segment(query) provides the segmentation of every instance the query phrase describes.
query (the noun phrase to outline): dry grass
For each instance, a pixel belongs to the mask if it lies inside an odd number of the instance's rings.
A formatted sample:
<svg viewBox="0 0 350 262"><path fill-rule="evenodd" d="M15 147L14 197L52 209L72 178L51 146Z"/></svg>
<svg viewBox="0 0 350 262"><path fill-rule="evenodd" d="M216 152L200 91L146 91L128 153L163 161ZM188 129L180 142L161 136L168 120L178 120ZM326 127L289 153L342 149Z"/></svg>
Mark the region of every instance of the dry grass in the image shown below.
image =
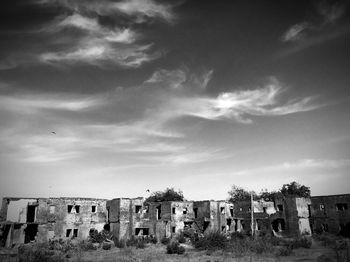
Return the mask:
<svg viewBox="0 0 350 262"><path fill-rule="evenodd" d="M78 261L77 258L73 257L69 260L72 262L80 261L89 262L144 262L160 261L169 262L210 262L281 262L312 261L317 262L319 257L325 254L336 259L333 250L327 247L322 246L320 243L316 243L310 249L302 248L294 250L292 254L288 256L278 257L267 254L251 254L240 257L236 257L234 253L220 250L214 251L209 251L205 250L201 251L196 250L189 245L185 245L186 249L186 253L182 255L172 254L166 254L166 246L161 244L153 245L148 245L143 249L137 249L136 247L116 248L107 251L105 250L89 251L83 252Z"/></svg>

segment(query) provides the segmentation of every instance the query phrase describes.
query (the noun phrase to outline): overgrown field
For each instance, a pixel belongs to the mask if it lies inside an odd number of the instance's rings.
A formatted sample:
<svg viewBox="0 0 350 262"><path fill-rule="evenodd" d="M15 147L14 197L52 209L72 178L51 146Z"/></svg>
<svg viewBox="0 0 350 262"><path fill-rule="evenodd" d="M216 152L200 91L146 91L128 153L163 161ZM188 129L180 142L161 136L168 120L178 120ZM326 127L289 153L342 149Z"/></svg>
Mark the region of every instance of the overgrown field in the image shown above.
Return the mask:
<svg viewBox="0 0 350 262"><path fill-rule="evenodd" d="M116 241L114 245L103 243L93 243L86 241L69 240L69 241L58 240L47 243L35 243L18 246L18 249L7 250L13 254L5 255L6 250L1 250L0 255L0 261L8 262L12 261L25 262L76 262L81 261L90 262L94 261L115 262L182 261L204 262L229 261L315 261L317 262L347 261L349 249L349 240L327 234L316 235L312 237L306 236L299 238L292 238L284 239L272 237L260 237L254 238L238 233L231 234L230 236L224 236L219 233L214 232L202 237L186 236L182 233L177 239L162 239L160 244L155 241L134 239L126 242L122 242Z"/></svg>

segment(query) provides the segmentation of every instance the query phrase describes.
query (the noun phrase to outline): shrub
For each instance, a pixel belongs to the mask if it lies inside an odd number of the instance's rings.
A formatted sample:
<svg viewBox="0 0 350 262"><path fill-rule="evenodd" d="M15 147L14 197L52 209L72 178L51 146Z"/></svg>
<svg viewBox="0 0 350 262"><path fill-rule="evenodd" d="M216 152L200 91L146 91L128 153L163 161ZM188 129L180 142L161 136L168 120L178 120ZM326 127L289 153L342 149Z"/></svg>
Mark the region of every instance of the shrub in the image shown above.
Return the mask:
<svg viewBox="0 0 350 262"><path fill-rule="evenodd" d="M135 246L137 248L143 248L141 249L145 248L147 241L146 239L134 238L132 238L126 241L126 246L130 247L131 246ZM124 244L120 243L121 246ZM124 245L123 247L125 247Z"/></svg>
<svg viewBox="0 0 350 262"><path fill-rule="evenodd" d="M312 239L307 237L300 237L302 238L295 239L292 243L293 250L295 248L303 247L304 248L311 248L312 244Z"/></svg>
<svg viewBox="0 0 350 262"><path fill-rule="evenodd" d="M185 237L184 232L181 232L179 236L178 235L178 239L179 243L185 243L186 242L186 238Z"/></svg>
<svg viewBox="0 0 350 262"><path fill-rule="evenodd" d="M197 241L195 243L195 248L199 249L212 250L225 249L227 245L227 241L226 237L219 232L210 232L210 233L201 238Z"/></svg>
<svg viewBox="0 0 350 262"><path fill-rule="evenodd" d="M125 240L114 239L114 243L116 247L121 248L125 248L126 247L126 243Z"/></svg>
<svg viewBox="0 0 350 262"><path fill-rule="evenodd" d="M251 251L257 254L268 253L272 251L273 249L273 247L271 243L264 238L259 238L255 240L253 239L252 239L248 242L250 242L250 251Z"/></svg>
<svg viewBox="0 0 350 262"><path fill-rule="evenodd" d="M49 244L47 243L34 243L36 244L22 245L18 248L18 261L21 262L63 262L65 261L64 257L64 253L62 251L52 250L49 249Z"/></svg>
<svg viewBox="0 0 350 262"><path fill-rule="evenodd" d="M137 239L133 237L130 239L126 240L126 246L129 246L127 247L132 246L136 246L138 241L137 240Z"/></svg>
<svg viewBox="0 0 350 262"><path fill-rule="evenodd" d="M177 252L177 254L184 254L185 252L185 248L183 246L179 246Z"/></svg>
<svg viewBox="0 0 350 262"><path fill-rule="evenodd" d="M227 243L227 247L226 249L230 250L234 255L236 257L240 257L246 255L251 249L251 244L249 239L247 238L239 239L241 238L233 238Z"/></svg>
<svg viewBox="0 0 350 262"><path fill-rule="evenodd" d="M284 247L280 247L277 249L276 256L289 256L292 252L292 248L289 246L282 246Z"/></svg>
<svg viewBox="0 0 350 262"><path fill-rule="evenodd" d="M324 254L320 255L317 259L317 262L332 262L335 260L328 254Z"/></svg>
<svg viewBox="0 0 350 262"><path fill-rule="evenodd" d="M113 242L109 242L105 241L102 243L102 249L106 250L110 250L112 247Z"/></svg>
<svg viewBox="0 0 350 262"><path fill-rule="evenodd" d="M197 241L199 240L199 236L197 232L192 228L188 228L183 231L184 238L185 237L189 238L192 244L193 244Z"/></svg>
<svg viewBox="0 0 350 262"><path fill-rule="evenodd" d="M167 238L165 237L161 239L161 243L165 245L168 245L170 242L170 238Z"/></svg>
<svg viewBox="0 0 350 262"><path fill-rule="evenodd" d="M158 242L157 238L153 237L152 236L149 240L149 242L153 244L157 244Z"/></svg>
<svg viewBox="0 0 350 262"><path fill-rule="evenodd" d="M180 246L179 242L175 241L172 242L168 244L166 250L167 248L167 253L170 254L181 254L185 253L185 248L181 246Z"/></svg>
<svg viewBox="0 0 350 262"><path fill-rule="evenodd" d="M80 242L79 243L79 247L80 249L85 251L92 250L96 250L97 248L98 247L91 242L89 241L82 241Z"/></svg>
<svg viewBox="0 0 350 262"><path fill-rule="evenodd" d="M146 241L142 240L139 240L136 245L136 248L143 249L144 249L146 245Z"/></svg>
<svg viewBox="0 0 350 262"><path fill-rule="evenodd" d="M247 237L246 235L241 232L236 232L238 231L231 233L230 238L233 239L243 239Z"/></svg>
<svg viewBox="0 0 350 262"><path fill-rule="evenodd" d="M328 233L323 232L322 234L317 234L313 235L314 239L318 240L318 241L322 242L323 245L326 246L332 247L336 245L337 238L338 239L340 239L336 236Z"/></svg>

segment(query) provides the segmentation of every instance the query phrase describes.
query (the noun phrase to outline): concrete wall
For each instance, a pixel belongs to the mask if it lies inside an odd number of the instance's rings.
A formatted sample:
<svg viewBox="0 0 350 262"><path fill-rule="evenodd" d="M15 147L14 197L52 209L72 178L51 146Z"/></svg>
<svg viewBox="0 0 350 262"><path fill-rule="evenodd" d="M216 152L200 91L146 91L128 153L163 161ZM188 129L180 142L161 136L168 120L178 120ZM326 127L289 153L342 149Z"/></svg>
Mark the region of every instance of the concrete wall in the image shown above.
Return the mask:
<svg viewBox="0 0 350 262"><path fill-rule="evenodd" d="M321 196L317 196L311 197L312 205L311 209L312 215L312 227L314 231L326 231L335 234L339 233L341 228L349 223L350 223L350 193L345 195L337 195ZM347 204L347 209L342 210L337 208L337 204Z"/></svg>
<svg viewBox="0 0 350 262"><path fill-rule="evenodd" d="M89 231L93 228L101 231L106 222L110 223L113 234L119 239L129 239L133 237L155 236L159 241L164 237L170 237L178 234L187 227L191 227L199 232L203 232L219 231L225 233L244 230L249 233L251 221L251 201L241 201L234 204L223 201L177 201L157 202L145 204L143 198L120 198L111 200L83 198L3 198L0 213L0 226L6 233L5 241L7 246L32 240L43 241L54 238L71 238L76 232L76 237L83 239L88 237ZM312 197L312 201L307 198L297 198L293 197L279 198L274 201L254 201L254 228L258 231L267 230L271 232L273 223L278 222L278 232L284 226L284 231L292 235L311 234L310 219L314 230L327 227L327 232L338 233L341 226L346 225L350 220L350 195L344 195ZM34 230L34 237L29 235ZM72 231L67 236L68 230Z"/></svg>
<svg viewBox="0 0 350 262"><path fill-rule="evenodd" d="M70 238L74 236L85 240L88 237L90 228L94 228L100 231L106 222L106 200L100 199L74 198L40 198L36 199L22 198L5 198L1 211L5 218L1 223L1 228L10 228L7 234L6 246L10 246L35 240L39 242L47 241L52 238ZM71 232L67 237L67 230Z"/></svg>

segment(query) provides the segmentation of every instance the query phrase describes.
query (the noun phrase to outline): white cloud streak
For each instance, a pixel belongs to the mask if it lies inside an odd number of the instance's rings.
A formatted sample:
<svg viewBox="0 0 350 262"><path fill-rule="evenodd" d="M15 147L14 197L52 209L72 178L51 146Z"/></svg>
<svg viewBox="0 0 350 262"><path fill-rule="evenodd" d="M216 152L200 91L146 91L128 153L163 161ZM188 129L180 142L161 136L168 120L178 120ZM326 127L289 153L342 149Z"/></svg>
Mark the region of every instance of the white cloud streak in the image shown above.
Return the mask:
<svg viewBox="0 0 350 262"><path fill-rule="evenodd" d="M78 1L72 0L38 0L37 2L40 4L53 5L63 6L69 10L79 13L94 13L100 15L106 16L115 15L119 13L129 16L133 16L131 19L135 22L143 22L147 19L151 19L160 18L169 22L174 22L175 16L172 10L173 6L169 4L165 4L158 1L150 0L125 0L119 1L101 0L97 1L87 0L82 0Z"/></svg>
<svg viewBox="0 0 350 262"><path fill-rule="evenodd" d="M180 125L172 125L172 121L180 121L184 118L193 117L218 121L224 119L242 123L252 123L251 116L269 116L284 115L316 109L318 105L314 104L312 97L293 99L282 102L281 96L288 92L277 80L272 78L269 83L261 88L246 90L237 90L221 93L214 97L210 96L204 92L213 72L208 71L197 77L183 70L162 70L157 71L146 81L139 86L115 89L115 93L89 95L54 94L0 95L0 108L11 115L11 128L0 128L1 138L1 144L8 146L10 152L19 152L19 158L29 162L53 163L81 157L86 157L90 154L98 152L105 154L126 154L130 157L151 163L180 165L203 162L225 157L222 148L206 148L200 145L192 145L187 139L186 134ZM14 139L9 140L5 139L10 136ZM37 128L31 124L36 122ZM55 131L55 135L50 132Z"/></svg>
<svg viewBox="0 0 350 262"><path fill-rule="evenodd" d="M321 16L321 22L317 23L316 22L306 21L293 25L287 30L283 34L280 41L287 42L293 42L297 44L299 48L293 48L287 52L285 52L285 55L299 51L316 44L319 44L325 41L330 40L343 34L349 31L347 29L344 33L344 28L340 28L340 30L334 27L337 22L343 17L346 12L346 3L344 2L333 3L331 4L326 1L320 1L316 6L316 11L319 16ZM329 28L334 29L329 32Z"/></svg>
<svg viewBox="0 0 350 262"><path fill-rule="evenodd" d="M233 119L239 122L246 123L250 123L253 121L246 116L267 116L286 115L299 112L303 112L313 110L321 106L310 103L316 98L312 97L307 97L297 100L293 99L281 104L279 101L280 96L286 89L282 87L280 83L275 79L271 79L271 83L262 88L258 88L253 90L243 90L221 93L215 98L204 97L184 98L180 98L175 101L175 104L178 105L177 110L178 115L190 115L202 118L214 120L225 119Z"/></svg>
<svg viewBox="0 0 350 262"><path fill-rule="evenodd" d="M305 36L305 33L304 33L306 29L310 28L310 24L305 22L301 23L299 23L294 25L290 28L283 34L282 39L283 42L287 42L291 41L292 42L300 40Z"/></svg>
<svg viewBox="0 0 350 262"><path fill-rule="evenodd" d="M4 110L14 111L18 111L26 113L32 113L32 110L50 109L57 110L79 111L93 108L101 104L100 98L98 97L80 96L74 99L74 96L63 95L54 95L44 94L40 94L32 95L24 95L0 96L0 107Z"/></svg>
<svg viewBox="0 0 350 262"><path fill-rule="evenodd" d="M125 67L136 68L147 62L157 59L162 55L162 51L155 50L153 43L138 43L138 39L144 37L140 32L136 32L131 25L127 26L120 26L115 22L109 26L101 24L98 17L100 15L113 17L117 13L122 13L132 20L132 23L141 23L153 18L161 18L166 21L171 22L174 18L171 6L155 2L151 0L133 0L116 2L110 1L67 1L39 1L40 4L56 5L63 6L74 13L66 16L59 16L47 27L41 31L45 33L54 33L58 38L65 28L73 28L81 30L82 34L74 34L69 47L63 47L56 50L44 52L39 55L39 61L51 64L69 64L86 63L102 67L110 64Z"/></svg>

